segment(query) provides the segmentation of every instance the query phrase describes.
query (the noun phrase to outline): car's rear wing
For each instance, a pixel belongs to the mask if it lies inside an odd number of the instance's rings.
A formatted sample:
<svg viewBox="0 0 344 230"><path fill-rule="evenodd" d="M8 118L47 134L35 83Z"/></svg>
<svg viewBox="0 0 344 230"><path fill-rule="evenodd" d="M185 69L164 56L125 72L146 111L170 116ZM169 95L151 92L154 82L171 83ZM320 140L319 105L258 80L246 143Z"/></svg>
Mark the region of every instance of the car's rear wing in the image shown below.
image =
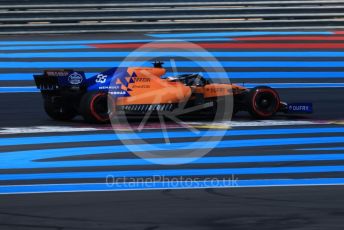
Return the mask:
<svg viewBox="0 0 344 230"><path fill-rule="evenodd" d="M42 91L54 91L63 89L78 90L79 90L86 87L86 78L84 72L80 71L68 70L45 70L43 74L41 75L34 75L35 85L36 83L37 88L41 90Z"/></svg>

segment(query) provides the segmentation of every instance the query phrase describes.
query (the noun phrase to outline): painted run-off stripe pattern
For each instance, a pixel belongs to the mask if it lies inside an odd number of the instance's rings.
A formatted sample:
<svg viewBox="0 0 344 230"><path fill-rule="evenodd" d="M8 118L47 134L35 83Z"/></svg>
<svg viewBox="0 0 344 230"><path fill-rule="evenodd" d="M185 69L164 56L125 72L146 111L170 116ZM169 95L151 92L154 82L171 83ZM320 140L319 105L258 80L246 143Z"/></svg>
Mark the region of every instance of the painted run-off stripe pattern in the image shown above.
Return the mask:
<svg viewBox="0 0 344 230"><path fill-rule="evenodd" d="M175 150L173 151L204 149L232 149L252 147L257 147L290 146L312 144L337 144L344 143L344 136L332 136L330 137L306 137L290 138L286 137L280 138L253 139L241 140L217 140L199 141L165 143L143 144L139 144L135 143L127 145L121 145L121 144L105 146L77 147L50 149L28 150L6 152L2 152L0 156L1 166L0 164L0 169L10 169L43 167L72 167L70 166L77 167L83 165L90 165L95 164L98 166L103 163L107 165L108 160L102 161L95 160L95 161L88 160L72 161L58 161L57 163L49 161L38 161L45 159L78 156L86 156L98 154L115 154L133 152L141 153L145 152L164 151ZM195 159L188 159L180 158L179 160L186 163ZM332 156L332 157L338 159L344 158L342 155ZM323 158L326 156L318 156L314 155L309 157L309 159L318 157ZM298 156L298 158L303 158L303 156ZM331 159L331 155L326 158ZM283 155L278 158L282 159Z"/></svg>
<svg viewBox="0 0 344 230"><path fill-rule="evenodd" d="M209 68L219 68L223 67L238 68L306 68L344 68L344 61L248 61L223 61L219 62L215 61L194 61L177 61L173 63L167 62L164 65L164 67L174 67L174 63L178 68L191 68L189 67L198 68L206 67ZM72 61L68 62L64 61L46 62L39 61L35 62L22 61L18 62L12 62L0 62L0 66L4 69L21 69L34 68L61 68L62 65L65 68L103 68L120 67L143 66L151 66L151 62L143 61L128 61L124 62L118 61L93 61L95 62L87 61L82 62L76 61Z"/></svg>
<svg viewBox="0 0 344 230"><path fill-rule="evenodd" d="M137 51L117 51L119 52L114 51L100 52L99 51L93 52L33 52L27 53L0 53L0 58L5 59L9 59L18 58L22 59L27 58L92 58L106 58L123 57L121 58L130 57L134 58L147 57L157 58L162 57L168 57L172 58L177 57L222 57L231 58L229 57L237 58L246 57L244 58L261 57L295 57L293 58L301 57L305 58L332 57L344 57L344 52L336 51L297 51L293 52L287 51L288 52L274 51L268 52L264 51L260 52L255 51L249 52L245 51L239 52L210 52L202 51L198 52L168 51L164 52L160 51L147 52Z"/></svg>
<svg viewBox="0 0 344 230"><path fill-rule="evenodd" d="M163 136L163 132L128 132L130 133L103 134L105 133L73 135L65 135L25 137L20 137L0 138L0 146L21 145L52 144L53 143L93 142L104 141L132 140L141 139L159 139ZM330 127L308 128L298 128L282 128L250 130L209 130L207 131L201 130L197 133L186 131L168 131L164 134L171 138L196 138L206 136L220 136L229 137L234 136L279 135L302 134L311 134L316 133L320 134L337 133L344 133L344 128L340 127Z"/></svg>
<svg viewBox="0 0 344 230"><path fill-rule="evenodd" d="M330 156L326 154L309 154L305 155L301 155L287 156L289 157L276 155L271 160L290 160L290 161L294 160L299 161L299 160L314 161L331 160L335 161L336 160L340 160L343 158L343 154L333 154ZM294 168L290 167L284 168L284 173L294 173L315 172L327 172L331 171L332 172L343 171L343 167L339 166L312 166L312 168L308 167L302 167ZM230 157L220 158L204 158L201 162L209 164L210 163L228 162L239 161L250 161L248 160L255 161L259 161L259 160L263 161L267 158L263 156L260 158L250 158L251 156L244 156L244 158L240 158L235 159ZM315 181L314 180L310 182L306 181L300 182L296 181L293 182L294 184L290 182L285 184L291 185L294 185L299 183L304 184L308 184L306 183L313 184L319 183L322 181ZM280 172L275 169L271 169L267 167L265 172L274 174L276 173L279 174ZM120 162L117 162L117 164L135 164L131 158L129 163L124 161ZM52 165L57 163L55 162L46 162L45 161L46 165L51 164L50 166L54 166ZM235 174L240 174L240 172L247 173L244 168L240 168L244 171L239 171ZM103 164L115 163L116 162L104 161ZM204 171L201 173L216 173L213 171ZM88 161L84 163L87 164L95 163L96 162ZM324 184L329 184L329 180L325 179ZM174 173L178 174L184 172L168 172L172 174ZM75 163L79 163L77 161L73 162L75 168L77 167ZM188 171L187 173L198 173L196 172L192 172ZM100 166L102 162L98 161L98 163ZM281 182L278 183L276 182L277 185L281 185ZM271 186L272 183L269 184L264 186ZM25 163L22 165L31 166ZM63 162L66 164L63 166L67 166L67 162ZM136 162L136 164L140 164L140 162ZM50 155L45 155L46 158ZM42 187L40 191L43 191ZM309 139L305 142L310 141ZM19 165L20 161L17 162ZM55 177L51 179L56 179ZM337 143L344 142L342 141ZM285 143L287 142L281 141Z"/></svg>
<svg viewBox="0 0 344 230"><path fill-rule="evenodd" d="M340 43L334 44L336 43L245 43L241 42L239 43L198 43L197 45L202 48L207 49L273 49L279 49L283 50L288 49L296 49L304 50L317 49L315 50L324 49L328 49L333 50L340 49L344 49L344 44ZM0 51L17 51L40 50L69 50L92 49L98 48L101 49L132 49L141 48L146 43L130 43L126 44L125 43L121 44L101 44L79 45L39 45L35 46L31 45L25 46L0 46ZM183 43L168 43L164 44L158 43L160 44L146 44L145 48L151 48L162 49L166 48L183 49L192 49L195 51L197 51L195 44Z"/></svg>
<svg viewBox="0 0 344 230"><path fill-rule="evenodd" d="M139 124L120 124L111 126L109 125L93 126L73 124L69 124L69 126L64 125L39 126L17 127L4 127L0 129L0 135L13 135L23 134L21 135L30 134L45 134L54 133L55 136L59 133L73 133L88 132L92 131L97 133L105 131L113 131L113 129L122 132L127 132L147 130L162 130L162 125L158 122L151 122L140 128ZM184 129L190 127L201 129L216 129L227 130L232 128L251 127L260 127L267 128L295 126L310 125L317 127L318 125L343 124L344 120L307 120L303 119L301 120L234 120L218 122L209 122L205 121L193 122L184 122L183 124L167 123L165 125L167 129Z"/></svg>
<svg viewBox="0 0 344 230"><path fill-rule="evenodd" d="M171 48L176 49L188 49L191 51L197 51L197 46L204 49L239 49L243 50L250 49L303 49L344 49L344 43L282 43L261 43L245 42L236 43L232 42L230 43L197 43L197 45L188 43L150 43L145 45L144 48L161 49ZM89 46L102 49L133 49L142 48L143 43L132 43L128 44L92 44Z"/></svg>
<svg viewBox="0 0 344 230"><path fill-rule="evenodd" d="M69 173L10 174L5 174L0 176L0 180L24 180L59 179L92 178L121 177L163 176L184 176L221 175L276 174L334 172L344 172L344 166L306 166L304 167L274 167L252 168L238 168L232 169L228 168L210 169L192 169L170 170L152 170L130 171L83 172ZM207 157L199 159L192 163L199 164L237 163L248 162L271 162L282 161L286 162L291 161L313 161L344 160L344 154L305 154L301 155L246 156L232 157ZM141 159L122 159L120 160L103 160L93 161L91 160L59 162L32 162L35 164L47 164L43 167L58 167L58 165L65 167L100 166L119 165L145 165L148 163ZM65 190L60 190L65 184L57 185L28 185L0 186L0 194L13 193L50 192L58 192L87 191L79 188L77 183ZM297 179L291 183L289 179L285 180L276 179L262 180L247 180L251 182L256 181L261 181L254 186L287 186L304 185L328 185L333 184L331 179L323 178L321 179ZM293 129L281 129L277 130L237 130L239 135L249 132L260 132L264 134L274 133L278 131L282 133L286 133L293 132ZM342 132L343 128L321 128L320 132ZM175 158L162 159L160 163L177 163L181 159ZM298 129L295 133L309 133L310 129ZM182 186L174 186L174 188L189 188L186 185ZM49 152L45 152L44 157L52 157ZM31 168L29 164L25 163L21 165L25 167ZM323 180L323 183L315 183L314 180ZM29 191L22 188L37 189L34 191ZM101 191L98 189L90 189L90 191ZM135 188L142 191L144 188ZM19 162L12 159L11 162ZM191 188L197 188L197 186L192 186ZM114 184L108 187L113 188ZM155 188L159 190L165 188ZM7 161L1 161L6 164ZM46 186L49 191L44 188ZM27 156L31 154L24 154ZM158 181L153 184L159 183Z"/></svg>
<svg viewBox="0 0 344 230"><path fill-rule="evenodd" d="M214 42L223 41L229 41L233 40L229 38L219 37L217 38L199 38L177 39L120 39L98 40L61 40L51 41L53 40L47 41L0 41L0 47L11 46L29 46L52 45L58 45L56 46L65 45L77 45L98 44L121 43L138 43L161 42L167 42L165 43L174 42L186 42L184 41L193 42L199 42L210 41Z"/></svg>
<svg viewBox="0 0 344 230"><path fill-rule="evenodd" d="M338 166L315 166L293 167L274 167L252 168L238 168L232 169L228 168L204 169L149 170L127 171L84 172L68 173L50 173L8 174L0 175L0 179L4 181L11 180L37 180L48 179L53 180L57 179L94 178L105 178L110 176L119 177L137 177L152 176L156 175L161 176L194 176L231 175L240 175L277 174L290 174L332 172L344 172L344 167L340 165ZM344 159L344 154L309 154L287 155L251 156L225 157L205 157L192 162L195 164L213 164L236 163L250 162L254 163L263 162L276 162L281 161L285 162L300 161L335 161ZM20 161L33 154L26 153L22 156L18 155L19 152L13 152L9 154L17 154L17 160L9 160L24 168L71 167L129 165L146 165L150 163L141 159L100 160L62 161L53 162L39 161L31 159L31 162L20 162ZM258 135L262 134L287 133L294 132L293 129L278 129L274 130L237 130L236 136L244 134L254 132ZM17 185L15 186L0 186L0 194L10 193L8 189L13 189L11 193L18 193L23 186ZM340 128L320 128L319 131L325 133L342 132L344 129ZM162 159L160 163L178 163L181 159L175 158ZM26 185L26 188L36 188L36 192L46 192L43 187L39 185ZM309 141L315 141L320 144L325 139L307 138L301 143L309 143ZM74 190L68 189L59 192L86 191L81 189L77 189L78 183L75 183ZM296 144L296 140L291 141L284 142L285 138L277 139L274 141L280 141L281 144L289 143ZM296 133L310 133L310 128L302 129L295 130ZM55 157L45 149L43 158ZM280 183L272 184L267 183L260 186L283 186ZM67 153L68 156L74 156L63 148L59 152ZM323 177L324 184L329 185L329 180ZM10 165L16 167L12 164L6 163L9 159L2 161L5 165ZM344 137L331 137L332 141ZM285 183L290 186L294 186L298 183ZM307 183L301 183L302 179L296 179L300 181L299 185L304 185ZM79 154L86 152L82 150L78 150ZM31 192L22 190L21 193L29 193ZM1 156L6 156L8 153L2 153ZM179 188L188 188L185 185ZM56 154L59 150L53 150ZM55 186L56 188L65 184ZM331 141L324 141L329 144ZM94 150L100 147L93 147ZM253 143L258 141L251 140ZM233 144L237 146L238 142ZM104 149L100 152L104 153ZM307 179L312 181L315 179ZM131 136L126 137L131 139ZM118 148L111 148L113 150ZM53 191L59 191L58 189Z"/></svg>
<svg viewBox="0 0 344 230"><path fill-rule="evenodd" d="M77 49L75 50L82 49L88 49L93 48L87 45L62 45L58 46L46 45L40 45L34 46L30 45L32 46L0 46L0 51L16 51L35 50L72 50Z"/></svg>
<svg viewBox="0 0 344 230"><path fill-rule="evenodd" d="M309 186L332 185L344 185L344 178L323 178L301 179L276 179L254 180L241 180L234 177L233 178L221 180L216 180L180 181L167 182L155 181L140 182L134 183L130 182L108 183L95 183L51 184L21 185L16 185L0 186L0 194L20 194L43 193L79 192L122 191L153 190L176 189L226 188L227 189L261 187L288 186Z"/></svg>
<svg viewBox="0 0 344 230"><path fill-rule="evenodd" d="M320 36L264 36L244 37L237 37L232 40L239 41L342 41L344 40L344 36L336 36L322 35Z"/></svg>
<svg viewBox="0 0 344 230"><path fill-rule="evenodd" d="M14 163L14 165L0 166L0 169L29 169L68 168L95 167L104 167L127 166L153 166L158 164L167 165L178 165L187 163L189 165L218 165L238 163L271 163L282 162L286 163L297 162L307 162L330 161L344 161L344 153L333 154L315 154L281 155L269 155L228 157L230 156L222 157L213 157L191 158L190 157L178 158L169 157L157 159L108 159L104 160L100 159L96 160L83 160L45 161L41 162L39 161ZM2 180L7 180L5 176ZM69 173L73 175L73 172Z"/></svg>
<svg viewBox="0 0 344 230"><path fill-rule="evenodd" d="M91 172L47 173L9 174L4 174L0 176L0 180L6 181L11 180L38 180L47 179L51 180L60 179L105 178L110 176L117 177L174 176L203 176L226 175L240 175L277 174L290 174L340 172L344 172L344 166L338 165L334 166L318 166L284 167L236 168L226 168L184 169L162 170L147 170ZM13 169L17 167L22 168L44 168L104 166L120 166L149 165L153 163L140 159L95 160L51 161L38 161L44 159L54 157L73 156L87 153L94 155L98 149L103 154L104 152L118 150L118 147L110 146L107 151L102 147L96 147L76 148L78 152L71 152L66 149L36 150L32 150L16 152L2 153L0 157L10 157L11 154L16 159L0 159L3 163L2 170L7 165ZM255 156L248 156L206 157L198 159L189 159L194 164L218 164L239 163L280 162L307 161L335 161L344 159L344 153L333 153L331 154L311 154ZM251 146L250 141L259 145L270 145L274 142L278 142L281 145L292 145L300 143L304 144L315 143L343 143L343 137L328 137L324 138L320 137L308 138L281 138L257 140L238 140L234 141L231 147L222 144L229 141L222 141L220 145L224 148ZM306 134L319 132L320 133L330 133L343 132L343 128L339 127L327 128L318 128L280 129L270 130L234 130L234 135L273 135L277 133L281 134L300 133ZM180 163L181 158L167 158L159 160L161 164L171 164ZM26 185L37 188L36 192L48 192L38 185ZM0 193L4 194L10 186L0 186ZM22 185L17 185L11 188L13 193L18 192ZM171 132L179 138L184 138L181 132ZM92 139L92 135L85 135L85 137ZM133 138L129 134L123 138ZM268 183L263 186L274 186ZM328 183L330 181L323 178L324 181ZM214 135L213 131L207 134ZM158 133L150 133L154 136ZM36 154L42 152L42 156ZM275 186L281 186L278 182ZM24 193L30 193L27 191L21 191ZM225 131L228 135L230 131ZM65 186L63 184L55 186ZM72 190L60 191L67 192ZM12 140L21 140L16 138ZM295 184L288 183L291 186ZM185 186L179 188L188 188ZM297 179L300 181L304 179ZM305 185L301 183L298 185Z"/></svg>

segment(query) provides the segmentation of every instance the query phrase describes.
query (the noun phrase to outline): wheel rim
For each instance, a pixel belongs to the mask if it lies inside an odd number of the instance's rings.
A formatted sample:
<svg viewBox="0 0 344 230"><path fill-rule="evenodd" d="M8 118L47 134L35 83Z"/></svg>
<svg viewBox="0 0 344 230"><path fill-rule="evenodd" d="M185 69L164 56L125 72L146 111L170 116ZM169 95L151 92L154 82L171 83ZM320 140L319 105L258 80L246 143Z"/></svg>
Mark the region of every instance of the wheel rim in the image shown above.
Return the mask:
<svg viewBox="0 0 344 230"><path fill-rule="evenodd" d="M277 112L279 104L279 98L276 92L270 89L258 89L255 94L253 98L253 108L256 113L261 116L266 117L270 116Z"/></svg>

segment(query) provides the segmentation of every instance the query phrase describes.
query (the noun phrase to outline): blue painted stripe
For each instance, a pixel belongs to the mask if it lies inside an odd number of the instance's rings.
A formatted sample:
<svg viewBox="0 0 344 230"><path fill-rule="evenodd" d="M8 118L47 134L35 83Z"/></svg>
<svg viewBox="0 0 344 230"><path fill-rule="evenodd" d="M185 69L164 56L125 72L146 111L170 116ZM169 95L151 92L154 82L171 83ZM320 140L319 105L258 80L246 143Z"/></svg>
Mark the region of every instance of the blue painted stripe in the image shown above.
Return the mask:
<svg viewBox="0 0 344 230"><path fill-rule="evenodd" d="M28 81L29 80L33 80L33 75L36 74L42 74L40 73L7 73L3 74L0 74L0 81L19 81L24 80Z"/></svg>
<svg viewBox="0 0 344 230"><path fill-rule="evenodd" d="M134 183L130 182L106 183L79 183L57 184L46 184L24 185L4 185L0 186L0 194L17 194L40 193L51 193L74 192L86 192L109 191L147 190L181 189L193 189L216 188L240 188L280 186L317 186L344 185L344 178L321 178L299 179L270 179L248 180L240 180L234 177L221 180L202 180L172 181L154 181L138 182Z"/></svg>
<svg viewBox="0 0 344 230"><path fill-rule="evenodd" d="M244 86L248 88L253 88L257 86L265 85L269 86L273 88L281 89L286 88L286 89L297 88L340 88L344 87L344 83L265 83L246 83L244 84L237 84Z"/></svg>
<svg viewBox="0 0 344 230"><path fill-rule="evenodd" d="M32 86L27 86L29 87L0 87L0 93L35 93L40 92L36 87Z"/></svg>
<svg viewBox="0 0 344 230"><path fill-rule="evenodd" d="M42 74L43 70L40 74L39 72L33 73L4 73L0 74L0 81L14 81L33 80L33 75L37 75ZM96 72L89 72L84 74L87 76L85 77L89 78L97 74ZM225 75L224 72L223 75Z"/></svg>
<svg viewBox="0 0 344 230"><path fill-rule="evenodd" d="M322 67L320 68L339 67L344 67L344 61L277 61L223 61L219 62L205 61L199 61L195 62L191 61L176 61L175 63L177 67L214 67L212 68L221 67L229 67L236 68L234 67L255 68L263 67L272 68L280 67L293 68L298 67L309 68ZM131 62L107 61L100 62L0 62L0 66L4 69L10 69L14 68L18 69L29 68L93 68L103 68L121 66L125 67L132 66L151 66L151 62L135 61ZM171 63L168 62L163 66L167 67L171 67Z"/></svg>
<svg viewBox="0 0 344 230"><path fill-rule="evenodd" d="M67 148L51 149L29 150L22 151L4 152L0 154L1 169L18 168L24 167L26 168L35 166L38 162L34 161L45 159L61 157L82 156L95 154L118 153L126 153L132 151L138 152L163 151L175 150L173 151L196 149L229 148L260 147L258 146L273 146L313 144L319 144L344 143L344 136L334 136L332 137L314 137L292 138L259 139L241 140L206 141L190 142L179 142L167 144L163 143L149 144L125 145L95 146L97 147L81 147ZM63 162L59 163L63 166Z"/></svg>
<svg viewBox="0 0 344 230"><path fill-rule="evenodd" d="M48 52L40 53L34 52L36 53L6 53L0 54L0 58L90 58L90 57L94 58L101 57L105 58L122 57L128 57L130 54L130 57L212 57L210 56L219 57L249 57L247 58L256 57L304 57L308 58L317 57L344 57L344 52Z"/></svg>
<svg viewBox="0 0 344 230"><path fill-rule="evenodd" d="M0 46L0 51L7 51L16 50L20 51L27 50L64 50L81 49L94 49L95 47L84 45L68 45L58 46L54 46L48 45L50 46Z"/></svg>
<svg viewBox="0 0 344 230"><path fill-rule="evenodd" d="M52 41L0 41L0 45L4 46L25 45L75 45L100 44L121 43L138 43L159 42L181 42L186 40L176 39L165 39L161 40L157 39L120 39L116 40L113 39L109 40L68 40L60 41L62 40ZM233 39L220 37L218 38L197 38L187 39L186 41L198 42L199 41L230 41Z"/></svg>
<svg viewBox="0 0 344 230"><path fill-rule="evenodd" d="M0 146L21 145L50 144L57 143L86 142L109 141L124 140L147 139L161 139L164 133L158 132L145 132L143 133L137 133L115 134L93 134L71 135L44 136L34 137L22 137L0 138ZM231 130L223 131L219 130L203 131L199 131L199 133L195 133L187 131L167 131L166 135L170 138L195 138L205 136L229 136L262 135L281 135L290 134L333 133L344 133L344 128L341 127L337 128L328 128L304 128L282 129L269 129L247 130Z"/></svg>
<svg viewBox="0 0 344 230"><path fill-rule="evenodd" d="M306 173L315 173L338 172L344 172L344 166L340 165L336 166L308 166L286 167L278 167L238 168L192 169L179 169L157 170L148 170L126 171L114 171L80 172L52 173L19 174L0 174L0 180L31 180L54 179L70 179L99 178L104 179L110 176L118 178L145 177L149 177L158 176L162 177L181 176L203 176L226 175L247 175L270 174L283 174Z"/></svg>
<svg viewBox="0 0 344 230"><path fill-rule="evenodd" d="M240 163L249 163L294 162L301 161L305 162L310 161L331 161L344 160L344 153L339 153L337 154L317 154L295 155L264 155L258 156L218 157L187 158L170 158L155 159L151 161L143 159L117 159L95 160L78 160L56 161L52 161L32 162L28 164L19 164L4 166L0 166L1 169L21 169L44 168L59 168L78 167L76 168L85 167L95 167L118 166L141 166L159 164L169 165L180 164L184 164L188 161L188 164L217 164Z"/></svg>
<svg viewBox="0 0 344 230"><path fill-rule="evenodd" d="M317 32L294 31L285 31L281 32L275 31L277 32L271 31L262 31L260 32L248 31L246 32L211 32L189 33L174 33L152 34L147 34L145 35L157 38L182 38L203 37L237 37L254 36L275 35L331 35L335 33L329 31Z"/></svg>
<svg viewBox="0 0 344 230"><path fill-rule="evenodd" d="M230 79L313 79L322 78L326 79L331 78L338 79L344 78L344 72L209 72L205 73L201 73L204 77L214 79L226 78L230 77ZM17 80L33 80L33 74L41 74L39 73L7 73L5 74L0 74L0 80L4 81ZM171 76L179 74L188 74L194 72L181 72L175 73L171 72L167 72L164 76ZM97 72L90 72L85 74L87 78L94 76Z"/></svg>
<svg viewBox="0 0 344 230"><path fill-rule="evenodd" d="M214 79L228 78L231 79L313 79L322 78L326 79L331 78L344 78L344 72L207 72L202 74L203 77ZM178 72L180 73L167 72L164 76L172 76L178 74L187 74L193 72ZM0 77L1 79L1 74Z"/></svg>

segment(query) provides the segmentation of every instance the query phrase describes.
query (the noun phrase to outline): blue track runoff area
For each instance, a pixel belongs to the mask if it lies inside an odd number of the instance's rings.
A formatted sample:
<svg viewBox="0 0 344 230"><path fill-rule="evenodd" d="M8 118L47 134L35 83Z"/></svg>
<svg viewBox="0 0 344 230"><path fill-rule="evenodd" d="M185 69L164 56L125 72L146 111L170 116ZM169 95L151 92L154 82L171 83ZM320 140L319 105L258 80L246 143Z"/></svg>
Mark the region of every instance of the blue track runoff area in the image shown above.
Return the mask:
<svg viewBox="0 0 344 230"><path fill-rule="evenodd" d="M172 65L169 61L165 61L165 67L169 68L167 76L184 73L192 73L191 68L224 67L226 72L203 72L204 77L212 79L229 79L234 81L245 81L247 87L253 87L257 85L254 81L264 79L264 84L277 88L336 88L343 87L343 82L337 82L344 79L343 63L344 53L341 49L326 50L326 48L316 49L305 49L283 50L266 48L257 50L243 49L228 49L190 52L181 50L173 51L174 50L147 52L135 51L131 48L100 48L96 45L108 45L145 44L150 42L175 43L184 41L198 43L235 43L237 38L244 37L253 38L257 36L310 36L335 36L335 32L329 31L269 31L227 32L217 32L148 34L143 39L110 39L44 40L0 41L0 64L1 68L0 81L15 82L8 86L1 84L0 93L17 93L38 92L34 88L15 87L17 81L26 81L25 86L33 86L33 72L28 70L36 69L35 74L39 73L44 69L56 69L67 68L86 69L86 76L89 77L97 74L99 70L117 66L151 66L150 62L139 61L122 63L119 59L123 59L129 55L143 59L170 58L192 58L200 61L183 61L178 60ZM217 58L218 62L202 61L198 58L207 58L211 56ZM178 73L171 72L170 67L177 65ZM266 44L273 43L273 41L261 41L257 44ZM320 79L327 79L327 84L319 84ZM269 84L274 79L278 79L279 84ZM305 79L303 83L297 83L293 81ZM311 41L302 40L301 43L306 43ZM292 41L296 44L301 41ZM253 39L250 43L256 43ZM328 81L334 79L333 83ZM286 43L291 41L282 41Z"/></svg>
<svg viewBox="0 0 344 230"><path fill-rule="evenodd" d="M212 67L210 68L227 67L236 68L243 67L248 69L253 68L274 68L278 67L285 68L293 68L297 67L308 68L318 68L339 67L344 68L344 61L276 61L223 61L219 62L209 61L176 61L175 63L178 68L193 67ZM117 61L81 62L78 61L76 62L29 62L17 61L19 62L0 62L1 68L6 69L18 69L37 68L38 65L41 68L61 68L62 65L65 68L111 68L117 66L125 67L136 66L151 66L151 62L137 61L125 62ZM167 63L165 63L165 67L172 67L175 65L167 61Z"/></svg>
<svg viewBox="0 0 344 230"><path fill-rule="evenodd" d="M111 58L120 57L124 58L130 55L132 57L149 57L153 58L164 57L221 57L231 58L244 57L248 58L257 57L302 57L306 58L317 57L327 58L334 57L344 57L344 52L327 52L329 51L319 52L314 51L312 52L277 52L279 51L271 52L243 52L187 52L173 52L169 51L165 52L143 52L139 51L115 52L108 52L104 51L102 52L96 51L98 52L46 52L24 53L6 53L0 54L0 58L6 59L10 60L16 58L20 59L31 58L67 58Z"/></svg>
<svg viewBox="0 0 344 230"><path fill-rule="evenodd" d="M152 139L158 139L163 136L163 132L143 132L145 133L103 134L101 133L95 134L67 135L48 136L28 137L20 137L0 138L0 146L23 145L48 144L57 143L84 142L111 141L141 139L147 138ZM308 134L317 133L321 134L332 133L344 133L344 128L340 127L327 127L323 128L294 128L272 129L244 130L218 130L200 131L197 133L185 131L168 131L167 134L169 138L192 138L206 136L241 136L264 135L276 135L299 134Z"/></svg>
<svg viewBox="0 0 344 230"><path fill-rule="evenodd" d="M78 171L29 173L1 173L0 181L35 181L35 184L21 185L0 185L0 194L38 193L61 192L110 191L133 190L173 189L198 188L212 188L285 186L339 185L344 184L344 178L259 179L241 180L243 179L228 180L228 177L244 175L281 175L313 173L339 173L344 172L344 166L339 164L333 165L320 165L316 163L344 161L343 147L304 148L298 148L299 145L308 146L327 144L344 144L344 127L334 127L304 128L245 129L201 131L197 135L187 131L168 131L169 137L177 141L169 144L157 142L152 144L134 145L134 151L167 151L172 150L212 148L228 150L242 148L275 146L294 149L298 154L289 153L252 155L248 154L237 156L207 156L200 158L190 158L189 166L205 165L201 168L152 169L156 164L167 164L172 165L182 163L186 160L168 155L154 162L144 159L129 157L133 146L116 145L61 148L50 148L4 152L0 154L1 170L63 169L78 168ZM160 140L162 135L160 131L150 131L137 134L130 133L114 134L109 133L70 135L46 136L8 137L0 138L0 145L4 147L13 145L34 146L40 146L46 144L94 142L92 143L114 140L155 139ZM214 181L202 180L178 181L173 184L160 181L145 183L135 183L130 186L130 182L102 183L66 183L54 184L54 180L84 179L125 178L191 176L220 176L227 176L227 179ZM278 163L296 162L311 162L312 165L297 166L231 167L231 164L246 163ZM223 135L228 138L235 137L245 138L259 135L259 139L222 140L215 143L211 141L185 142L185 138L197 138L197 136L210 136ZM144 166L149 168L132 170L105 170L89 171L89 167L110 167ZM87 159L87 156L94 156L108 154L112 158L104 159ZM40 180L49 180L53 182L41 184ZM128 156L125 158L115 156L124 153ZM296 134L308 136L296 137L289 137ZM78 157L74 159L62 159L65 157ZM314 134L322 136L309 137Z"/></svg>
<svg viewBox="0 0 344 230"><path fill-rule="evenodd" d="M81 161L68 162L60 161L56 164L48 165L52 162L36 162L45 159L78 156L84 156L100 154L114 154L136 152L172 151L177 151L197 149L210 149L214 148L221 149L232 149L252 147L277 146L289 146L305 144L336 144L344 142L344 136L332 136L330 137L317 137L283 138L252 139L246 140L233 140L211 141L198 141L166 143L145 144L123 145L114 145L90 147L77 147L67 148L49 149L29 150L6 152L2 152L0 158L3 163L0 167L0 169L10 169L29 168L42 167L50 168L51 167L66 167L67 165L78 166L86 163L89 166L99 165L98 161L92 162L94 161L89 160L85 162Z"/></svg>
<svg viewBox="0 0 344 230"><path fill-rule="evenodd" d="M58 135L54 133L45 135L39 134L30 135L25 133L18 136L10 134L0 138L1 151L0 156L0 194L63 192L112 191L170 189L255 187L286 186L344 185L344 151L344 127L327 125L322 126L271 128L219 130L202 130L197 133L182 130L162 132L153 130L135 134L129 133L116 134L97 130L93 133L82 134L78 133ZM218 32L147 34L145 39L99 39L16 41L0 41L0 92L4 97L6 93L35 93L39 91L33 85L33 74L39 74L45 69L68 68L85 69L88 78L97 74L99 70L124 64L124 66L151 66L151 62L139 61L122 63L121 59L131 55L147 60L158 57L163 59L183 57L199 61L184 61L179 59L175 62L179 73L172 72L173 65L168 61L164 64L168 69L167 76L192 72L199 67L224 67L224 72L206 72L203 76L214 80L227 78L244 82L246 87L251 88L262 84L253 82L264 79L265 85L280 89L317 88L344 88L344 49L296 49L292 50L264 49L212 49L208 52L165 51L157 52L132 52L132 48L100 48L95 45L109 44L120 45L153 42L161 39L165 42L171 43L183 41L193 42L226 43L235 43L237 37L276 36L335 36L333 32L328 31L304 32L300 31L288 32L262 32ZM105 179L123 177L144 178L153 176L172 177L199 177L203 179L189 181L179 180L172 184L167 181L155 181L131 184L124 181L112 184L104 183ZM173 153L191 149L200 150L211 149L215 152L201 158L180 158ZM131 151L163 152L165 157L153 161L136 157ZM154 143L123 145L119 140L139 140L150 140ZM224 137L218 141L195 141L195 137ZM208 181L203 178L222 176L224 180ZM218 62L203 61L210 56L217 58ZM166 134L172 141L166 144L163 138ZM243 176L247 178L227 179L233 175ZM259 41L259 43L269 43L274 41ZM180 166L186 160L189 164ZM91 183L84 180L98 181ZM321 83L324 78L327 83ZM246 78L252 81L247 83Z"/></svg>
<svg viewBox="0 0 344 230"><path fill-rule="evenodd" d="M20 45L17 47L20 47L28 45L35 45L33 46L40 45L79 45L86 44L84 45L93 44L99 44L120 43L141 43L158 42L156 41L163 42L176 42L185 41L181 39L165 39L161 40L153 39L116 39L112 40L110 39L108 40L72 40L40 41L0 41L0 47L5 46L13 46ZM219 37L217 38L188 38L187 41L190 42L199 42L212 41L216 42L223 41L229 41L232 39L228 38Z"/></svg>

